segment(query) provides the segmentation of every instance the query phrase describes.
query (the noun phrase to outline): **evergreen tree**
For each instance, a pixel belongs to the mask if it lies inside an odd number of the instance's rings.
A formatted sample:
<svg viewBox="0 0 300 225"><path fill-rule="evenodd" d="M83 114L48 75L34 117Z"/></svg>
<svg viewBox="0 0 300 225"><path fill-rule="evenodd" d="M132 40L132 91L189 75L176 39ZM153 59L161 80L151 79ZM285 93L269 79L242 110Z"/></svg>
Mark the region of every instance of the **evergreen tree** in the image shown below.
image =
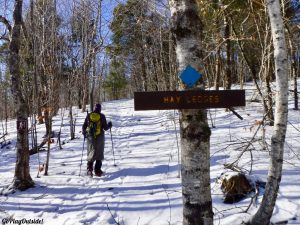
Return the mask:
<svg viewBox="0 0 300 225"><path fill-rule="evenodd" d="M174 44L170 30L169 18L161 16L157 11L149 9L152 8L144 1L128 0L125 5L120 3L114 10L113 15L113 20L110 27L112 31L112 43L107 49L109 54L123 61L130 76L133 85L133 89L140 91L155 90L167 90L175 87L174 82L176 74L174 70L175 66L175 57Z"/></svg>
<svg viewBox="0 0 300 225"><path fill-rule="evenodd" d="M119 61L119 63L114 57L113 59L110 66L110 71L104 82L104 86L106 91L112 99L116 100L122 97L126 97L126 93L125 90L127 83L126 77L125 74L125 67L123 62Z"/></svg>

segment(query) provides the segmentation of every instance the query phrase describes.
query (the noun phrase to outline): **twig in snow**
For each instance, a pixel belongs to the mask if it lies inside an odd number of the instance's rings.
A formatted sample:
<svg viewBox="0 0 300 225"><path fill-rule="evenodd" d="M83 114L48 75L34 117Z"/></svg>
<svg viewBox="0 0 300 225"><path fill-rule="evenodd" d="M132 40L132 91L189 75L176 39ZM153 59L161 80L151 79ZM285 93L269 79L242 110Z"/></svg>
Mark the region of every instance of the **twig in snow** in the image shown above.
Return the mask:
<svg viewBox="0 0 300 225"><path fill-rule="evenodd" d="M162 186L165 192L168 199L169 205L169 219L168 223L171 224L172 217L171 214L172 211L171 204L169 196L169 192L168 194L167 189L165 186L167 185L162 184Z"/></svg>
<svg viewBox="0 0 300 225"><path fill-rule="evenodd" d="M256 184L255 191L255 195L253 196L251 196L251 200L250 203L247 208L247 209L243 212L248 213L248 211L250 208L252 204L256 204L258 198L259 192L259 184Z"/></svg>
<svg viewBox="0 0 300 225"><path fill-rule="evenodd" d="M219 211L216 213L214 214L216 215L220 214L224 216L223 212L230 211L235 209L239 209L242 211L239 213L244 213L245 210L242 209L248 206L236 206L231 208L230 208Z"/></svg>
<svg viewBox="0 0 300 225"><path fill-rule="evenodd" d="M64 125L64 114L65 110L64 107L61 111L61 122L58 134L57 142L59 146L60 151L62 149L61 140L61 130Z"/></svg>
<svg viewBox="0 0 300 225"><path fill-rule="evenodd" d="M225 162L224 167L224 168L229 169L233 171L245 174L245 173L243 169L244 168L241 168L236 165L230 164L226 164Z"/></svg>
<svg viewBox="0 0 300 225"><path fill-rule="evenodd" d="M108 209L111 215L111 216L116 224L118 225L122 225L120 223L116 221L112 213L110 208L109 207L107 202L106 204Z"/></svg>
<svg viewBox="0 0 300 225"><path fill-rule="evenodd" d="M262 125L262 123L260 123L255 132L253 136L249 142L248 143L246 147L242 151L234 162L231 163L232 166L238 162L246 151L247 151L252 144L259 130Z"/></svg>
<svg viewBox="0 0 300 225"><path fill-rule="evenodd" d="M181 169L180 166L181 168L180 163L180 150L179 143L179 139L177 131L176 120L176 112L174 109L174 115L173 120L175 132L176 138L177 149L178 155L178 177L179 179L181 174L180 173Z"/></svg>
<svg viewBox="0 0 300 225"><path fill-rule="evenodd" d="M290 122L288 120L288 122L293 128L299 132L300 132L300 130L296 127Z"/></svg>
<svg viewBox="0 0 300 225"><path fill-rule="evenodd" d="M6 133L0 137L1 140L2 138L5 139L5 136L9 133Z"/></svg>
<svg viewBox="0 0 300 225"><path fill-rule="evenodd" d="M137 223L137 225L139 224L140 218L139 216Z"/></svg>
<svg viewBox="0 0 300 225"><path fill-rule="evenodd" d="M299 161L300 159L300 155L293 150L293 147L290 146L289 143L285 142L287 143L285 143L286 145L289 149L296 157Z"/></svg>
<svg viewBox="0 0 300 225"><path fill-rule="evenodd" d="M221 218L218 214L214 214L218 216L218 225L220 225L220 222ZM215 211L218 211L219 212L217 208L214 207Z"/></svg>
<svg viewBox="0 0 300 225"><path fill-rule="evenodd" d="M248 143L248 144L239 155L235 161L230 164L233 165L235 164L240 160L243 155L248 149L252 144L255 139L256 136L262 125L264 125L264 123L270 110L272 110L272 107L271 107L268 112L266 112L262 119L260 123L257 124L258 126L252 138L251 139Z"/></svg>

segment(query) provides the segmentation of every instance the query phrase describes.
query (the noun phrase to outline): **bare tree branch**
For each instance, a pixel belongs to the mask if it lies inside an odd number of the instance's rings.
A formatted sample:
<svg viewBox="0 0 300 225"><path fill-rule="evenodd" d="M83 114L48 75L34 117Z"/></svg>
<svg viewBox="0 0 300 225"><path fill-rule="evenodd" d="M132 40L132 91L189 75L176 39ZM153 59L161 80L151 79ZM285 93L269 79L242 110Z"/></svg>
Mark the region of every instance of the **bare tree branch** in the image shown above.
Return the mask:
<svg viewBox="0 0 300 225"><path fill-rule="evenodd" d="M9 32L11 32L12 28L9 22L4 16L0 15L0 22L1 22L5 25Z"/></svg>
<svg viewBox="0 0 300 225"><path fill-rule="evenodd" d="M0 40L4 40L9 42L9 36L8 38L5 32L4 34L0 36Z"/></svg>

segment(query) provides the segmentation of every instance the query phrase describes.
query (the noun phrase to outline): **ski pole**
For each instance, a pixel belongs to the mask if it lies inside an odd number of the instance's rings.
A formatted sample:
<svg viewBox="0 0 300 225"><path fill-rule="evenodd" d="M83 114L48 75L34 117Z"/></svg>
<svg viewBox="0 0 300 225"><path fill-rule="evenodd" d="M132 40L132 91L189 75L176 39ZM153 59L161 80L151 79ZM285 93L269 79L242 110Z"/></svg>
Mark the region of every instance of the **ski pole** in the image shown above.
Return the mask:
<svg viewBox="0 0 300 225"><path fill-rule="evenodd" d="M83 143L82 154L81 158L80 169L79 176L81 176L81 169L83 157L84 149L85 139L85 135L84 137Z"/></svg>
<svg viewBox="0 0 300 225"><path fill-rule="evenodd" d="M113 141L111 127L110 130L111 138L112 146L113 158L114 162L114 166L117 166L115 162L114 148Z"/></svg>
<svg viewBox="0 0 300 225"><path fill-rule="evenodd" d="M86 136L84 135L83 145L82 152L81 161L80 165L80 169L79 176L81 175L81 169L83 157L84 147ZM87 117L88 115L88 109L87 111Z"/></svg>

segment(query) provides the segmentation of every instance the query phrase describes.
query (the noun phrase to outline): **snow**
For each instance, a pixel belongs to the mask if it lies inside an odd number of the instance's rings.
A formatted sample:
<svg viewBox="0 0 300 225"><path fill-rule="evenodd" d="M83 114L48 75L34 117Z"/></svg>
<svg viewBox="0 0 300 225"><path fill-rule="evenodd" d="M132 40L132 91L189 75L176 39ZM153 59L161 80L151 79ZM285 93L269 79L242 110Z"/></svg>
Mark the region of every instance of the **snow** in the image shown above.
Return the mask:
<svg viewBox="0 0 300 225"><path fill-rule="evenodd" d="M177 225L182 224L182 212L181 181L178 175L178 152L175 125L178 130L178 113L171 110L159 111L133 111L133 99L103 102L102 111L113 124L112 132L113 144L112 150L111 133L106 131L105 159L103 163L104 176L91 178L86 176L86 149L81 132L81 126L86 114L75 108L76 126L76 137L73 141L69 139L68 110L61 110L53 121L53 129L56 133L60 130L62 114L64 116L61 140L65 142L61 151L54 137L55 142L51 146L51 152L48 176L44 176L42 171L37 178L39 163L44 164L46 157L46 152L41 152L30 157L30 171L35 183L35 187L22 192L18 191L12 194L0 195L0 218L2 222L6 219L11 218L16 220L27 219L41 219L45 225L79 225L96 224L107 225L111 224L132 225ZM233 204L224 204L218 178L226 171L223 164L235 161L251 139L259 125L256 121L262 120L262 107L260 103L247 102L247 106L235 109L245 120L239 119L229 111L222 109L210 109L209 122L212 128L211 145L211 182L213 205L215 216L214 224L229 225L240 224L254 214L262 198L263 190L261 190L257 201L245 212L251 201L251 197L245 198L241 202ZM300 128L300 111L294 111L291 98L283 175L276 205L272 219L272 223L300 224L300 142L298 137ZM268 148L272 127L265 126L266 144L261 139L263 133L261 128L258 132L253 143L238 162L238 166L247 171L251 171L251 176L261 180L266 181L268 165ZM0 150L0 191L10 184L14 176L15 158L15 143L16 139L15 120L8 123L9 134L7 138L12 144ZM45 133L45 125L38 125L39 141ZM85 148L80 174L81 159L83 147ZM247 91L248 101L253 94Z"/></svg>

